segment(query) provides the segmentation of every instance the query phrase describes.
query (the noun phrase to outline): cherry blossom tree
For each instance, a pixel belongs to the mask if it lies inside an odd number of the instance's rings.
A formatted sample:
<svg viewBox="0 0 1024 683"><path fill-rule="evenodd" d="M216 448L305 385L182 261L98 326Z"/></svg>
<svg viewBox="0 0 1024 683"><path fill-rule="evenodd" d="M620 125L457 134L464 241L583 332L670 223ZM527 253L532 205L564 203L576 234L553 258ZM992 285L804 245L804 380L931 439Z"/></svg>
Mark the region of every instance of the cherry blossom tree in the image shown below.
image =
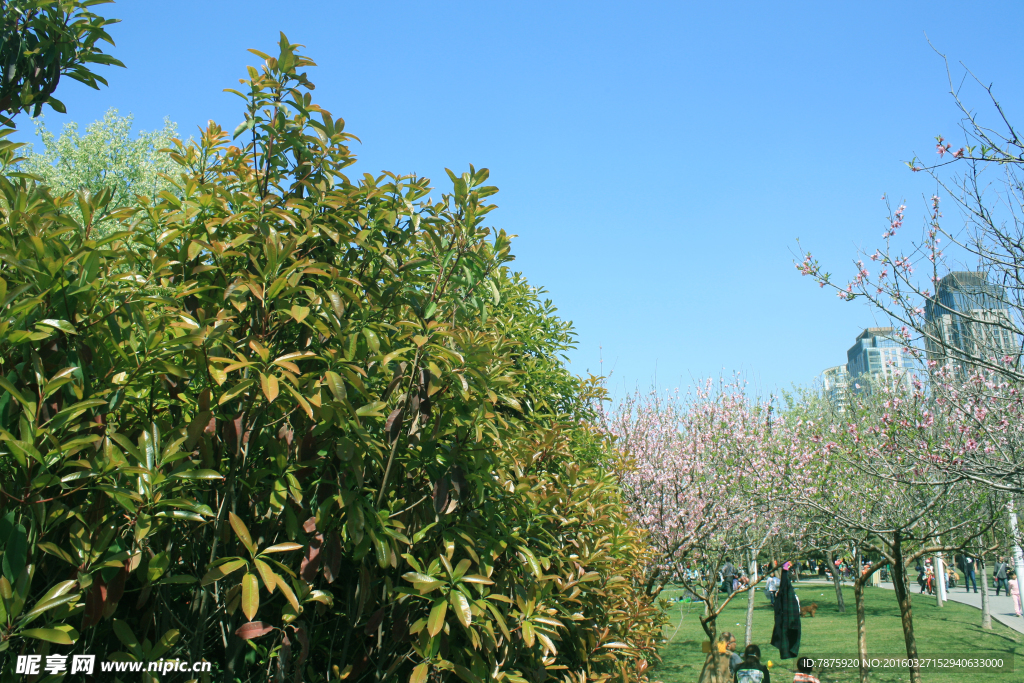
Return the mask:
<svg viewBox="0 0 1024 683"><path fill-rule="evenodd" d="M866 571L857 574L854 585L857 615L858 647L863 660L866 650L863 589L871 574L887 563L892 565L895 594L900 610L908 659L918 656L907 575L908 567L924 556L964 548L995 525L991 492L965 477L946 476L943 466L948 460L948 453L962 450L970 439L969 430L959 428L958 413L947 410L949 404L940 404L919 384L910 391L901 382L888 386L879 383L871 393L854 394L845 414L815 423L811 419L799 426L818 447L818 455L810 460L812 473L824 483L797 501L814 516L823 536L845 537L856 546L879 557ZM910 668L911 681L921 681L919 668ZM867 681L867 670L862 668L861 681Z"/></svg>
<svg viewBox="0 0 1024 683"><path fill-rule="evenodd" d="M805 475L808 455L773 409L772 403L750 399L740 377L699 383L687 395L650 393L632 395L625 398L609 424L630 464L620 474L624 498L636 522L646 530L659 558L649 572L649 592L658 592L668 582L677 581L705 605L701 625L712 644L717 636L716 618L733 598L754 588L762 577L756 575L757 558L768 539L793 526L784 520L789 507L787 492L779 483L809 487L814 483ZM719 568L727 562L750 563L749 584L720 596ZM717 665L718 653L712 648L712 660ZM753 599L748 595L748 619Z"/></svg>

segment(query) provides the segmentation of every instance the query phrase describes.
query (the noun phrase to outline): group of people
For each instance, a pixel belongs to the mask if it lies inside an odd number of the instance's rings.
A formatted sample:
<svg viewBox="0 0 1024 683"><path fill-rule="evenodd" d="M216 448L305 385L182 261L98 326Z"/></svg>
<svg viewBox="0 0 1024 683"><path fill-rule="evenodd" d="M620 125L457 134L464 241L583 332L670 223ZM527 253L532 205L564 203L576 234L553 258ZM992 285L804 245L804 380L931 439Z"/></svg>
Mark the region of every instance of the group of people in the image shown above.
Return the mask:
<svg viewBox="0 0 1024 683"><path fill-rule="evenodd" d="M935 568L933 567L931 559L926 559L923 564L919 559L916 568L918 575L918 581L922 593L934 594L936 587ZM956 586L959 576L950 565L945 565L945 585L947 590ZM975 581L973 571L970 575L971 581Z"/></svg>
<svg viewBox="0 0 1024 683"><path fill-rule="evenodd" d="M725 632L720 635L706 661L700 677L700 683L770 683L771 662L761 663L761 653L758 644L748 644L742 657L736 653L736 639L731 633ZM769 576L769 594L774 605L775 623L770 644L778 649L780 658L787 659L798 656L801 637L800 605L791 581L796 570L793 562L787 562L780 567L776 567ZM812 672L810 661L800 660L798 664L799 672L794 680L798 683L818 683ZM722 570L723 582L728 578L736 578L735 574L730 575L731 563L727 561Z"/></svg>
<svg viewBox="0 0 1024 683"><path fill-rule="evenodd" d="M718 665L719 669L717 680L722 682L731 680L735 683L771 683L770 669L772 668L772 662L761 663L761 648L755 644L746 645L742 656L736 652L737 644L735 636L729 632L724 632L719 635L718 646L720 656ZM819 679L813 675L813 659L802 657L797 660L797 672L793 678L793 683L820 683ZM701 682L712 680L707 666Z"/></svg>
<svg viewBox="0 0 1024 683"><path fill-rule="evenodd" d="M1019 587L1014 570L1009 567L1005 557L1000 556L993 569L993 579L997 597L1002 591L1013 599L1015 613L1018 617L1024 615ZM956 563L963 573L965 590L969 593L973 587L975 593L979 593L976 578L976 574L978 561L969 555L962 555L957 558ZM935 571L930 558L923 563L919 560L916 567L918 574L918 582L921 588L921 593L935 594ZM955 587L958 576L948 565L945 572L947 589Z"/></svg>

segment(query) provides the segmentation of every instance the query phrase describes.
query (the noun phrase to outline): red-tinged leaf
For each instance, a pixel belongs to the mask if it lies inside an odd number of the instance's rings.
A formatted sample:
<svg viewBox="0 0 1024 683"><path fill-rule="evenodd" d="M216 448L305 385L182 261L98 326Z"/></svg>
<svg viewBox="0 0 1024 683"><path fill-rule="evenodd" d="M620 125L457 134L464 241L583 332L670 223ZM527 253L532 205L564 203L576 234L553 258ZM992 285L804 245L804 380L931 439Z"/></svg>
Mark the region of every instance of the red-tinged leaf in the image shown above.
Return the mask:
<svg viewBox="0 0 1024 683"><path fill-rule="evenodd" d="M364 633L369 636L375 633L382 622L384 617L385 608L381 607L370 618L364 629Z"/></svg>
<svg viewBox="0 0 1024 683"><path fill-rule="evenodd" d="M255 551L250 534L245 524L235 513L229 511L229 518L230 524L236 535L250 553L251 555L255 555Z"/></svg>
<svg viewBox="0 0 1024 683"><path fill-rule="evenodd" d="M245 574L242 581L242 609L247 618L251 621L257 612L259 605L259 583L256 575L250 572Z"/></svg>
<svg viewBox="0 0 1024 683"><path fill-rule="evenodd" d="M324 556L323 561L323 574L328 583L332 583L338 578L341 565L342 555L342 548L338 534L333 532L328 535L323 552Z"/></svg>
<svg viewBox="0 0 1024 683"><path fill-rule="evenodd" d="M427 624L428 633L433 637L443 630L448 603L443 597L435 602L428 617Z"/></svg>
<svg viewBox="0 0 1024 683"><path fill-rule="evenodd" d="M128 573L123 567L115 576L108 586L107 594L104 601L105 607L114 605L120 601L124 593L125 585Z"/></svg>
<svg viewBox="0 0 1024 683"><path fill-rule="evenodd" d="M385 424L385 430L388 435L389 442L393 443L397 439L401 429L403 410L402 406L393 410L388 417Z"/></svg>
<svg viewBox="0 0 1024 683"><path fill-rule="evenodd" d="M303 524L303 529L305 532L310 534L315 532L317 530L315 517L309 517Z"/></svg>
<svg viewBox="0 0 1024 683"><path fill-rule="evenodd" d="M249 640L260 637L269 633L275 629L275 627L264 622L254 622L250 621L237 629L234 633L245 640Z"/></svg>
<svg viewBox="0 0 1024 683"><path fill-rule="evenodd" d="M320 549L324 540L322 534L316 534L311 540L305 551L303 559L300 566L300 575L305 581L309 582L313 581L320 564L321 556Z"/></svg>
<svg viewBox="0 0 1024 683"><path fill-rule="evenodd" d="M97 575L94 579L92 584L86 596L85 607L82 619L82 630L84 631L98 624L101 621L104 602L106 595L106 586L101 576Z"/></svg>

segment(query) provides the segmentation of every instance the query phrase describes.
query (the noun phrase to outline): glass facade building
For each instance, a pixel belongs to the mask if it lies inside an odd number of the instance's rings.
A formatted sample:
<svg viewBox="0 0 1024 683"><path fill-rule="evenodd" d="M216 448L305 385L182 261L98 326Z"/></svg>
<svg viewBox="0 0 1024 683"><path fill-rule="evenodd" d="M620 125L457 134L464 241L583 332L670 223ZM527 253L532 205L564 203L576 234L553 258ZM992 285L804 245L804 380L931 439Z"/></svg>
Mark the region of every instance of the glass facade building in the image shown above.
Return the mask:
<svg viewBox="0 0 1024 683"><path fill-rule="evenodd" d="M821 376L823 395L838 412L844 412L848 404L849 376L846 365L840 365L826 369Z"/></svg>
<svg viewBox="0 0 1024 683"><path fill-rule="evenodd" d="M1009 355L1015 358L1020 352L1020 337L1002 286L988 281L986 273L971 271L950 272L939 281L935 296L926 302L926 349L929 360L951 363L962 370L971 364L971 359L994 360Z"/></svg>
<svg viewBox="0 0 1024 683"><path fill-rule="evenodd" d="M905 352L906 344L894 338L894 331L892 327L873 327L865 329L856 339L856 343L847 351L848 362L846 366L850 379L854 384L855 390L864 390L871 381L895 381L906 382L909 388L917 364L909 353ZM861 386L857 387L859 378Z"/></svg>

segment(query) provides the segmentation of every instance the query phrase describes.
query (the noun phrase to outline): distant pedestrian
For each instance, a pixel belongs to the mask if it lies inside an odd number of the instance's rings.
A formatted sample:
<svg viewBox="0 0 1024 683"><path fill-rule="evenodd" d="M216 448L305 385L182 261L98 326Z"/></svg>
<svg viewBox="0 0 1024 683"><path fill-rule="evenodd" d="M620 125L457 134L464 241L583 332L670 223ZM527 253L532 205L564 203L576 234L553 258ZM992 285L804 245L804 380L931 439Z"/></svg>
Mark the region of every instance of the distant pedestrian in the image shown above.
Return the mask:
<svg viewBox="0 0 1024 683"><path fill-rule="evenodd" d="M728 558L721 570L723 581L722 588L722 592L729 593L733 593L733 582L736 577L737 572L734 566Z"/></svg>
<svg viewBox="0 0 1024 683"><path fill-rule="evenodd" d="M1000 589L1003 589L1009 596L1009 591L1007 585L1007 571L1008 569L1005 557L999 557L994 569L996 596L1000 595Z"/></svg>
<svg viewBox="0 0 1024 683"><path fill-rule="evenodd" d="M1008 570L1008 591L1013 600L1016 616L1022 616L1022 602L1017 579L1013 570Z"/></svg>
<svg viewBox="0 0 1024 683"><path fill-rule="evenodd" d="M966 592L970 592L970 589L973 583L974 592L978 593L977 583L975 577L976 561L969 555L964 555L963 560L964 576L964 580Z"/></svg>
<svg viewBox="0 0 1024 683"><path fill-rule="evenodd" d="M800 657L797 662L797 672L794 677L793 683L820 683L819 679L813 675L813 668L814 660L807 657Z"/></svg>
<svg viewBox="0 0 1024 683"><path fill-rule="evenodd" d="M777 593L779 588L780 582L779 577L772 575L767 579L765 590L773 607L775 605Z"/></svg>
<svg viewBox="0 0 1024 683"><path fill-rule="evenodd" d="M735 672L735 683L770 683L771 679L768 667L760 663L761 652L757 645L751 644L746 647L744 653L743 661L737 668Z"/></svg>

